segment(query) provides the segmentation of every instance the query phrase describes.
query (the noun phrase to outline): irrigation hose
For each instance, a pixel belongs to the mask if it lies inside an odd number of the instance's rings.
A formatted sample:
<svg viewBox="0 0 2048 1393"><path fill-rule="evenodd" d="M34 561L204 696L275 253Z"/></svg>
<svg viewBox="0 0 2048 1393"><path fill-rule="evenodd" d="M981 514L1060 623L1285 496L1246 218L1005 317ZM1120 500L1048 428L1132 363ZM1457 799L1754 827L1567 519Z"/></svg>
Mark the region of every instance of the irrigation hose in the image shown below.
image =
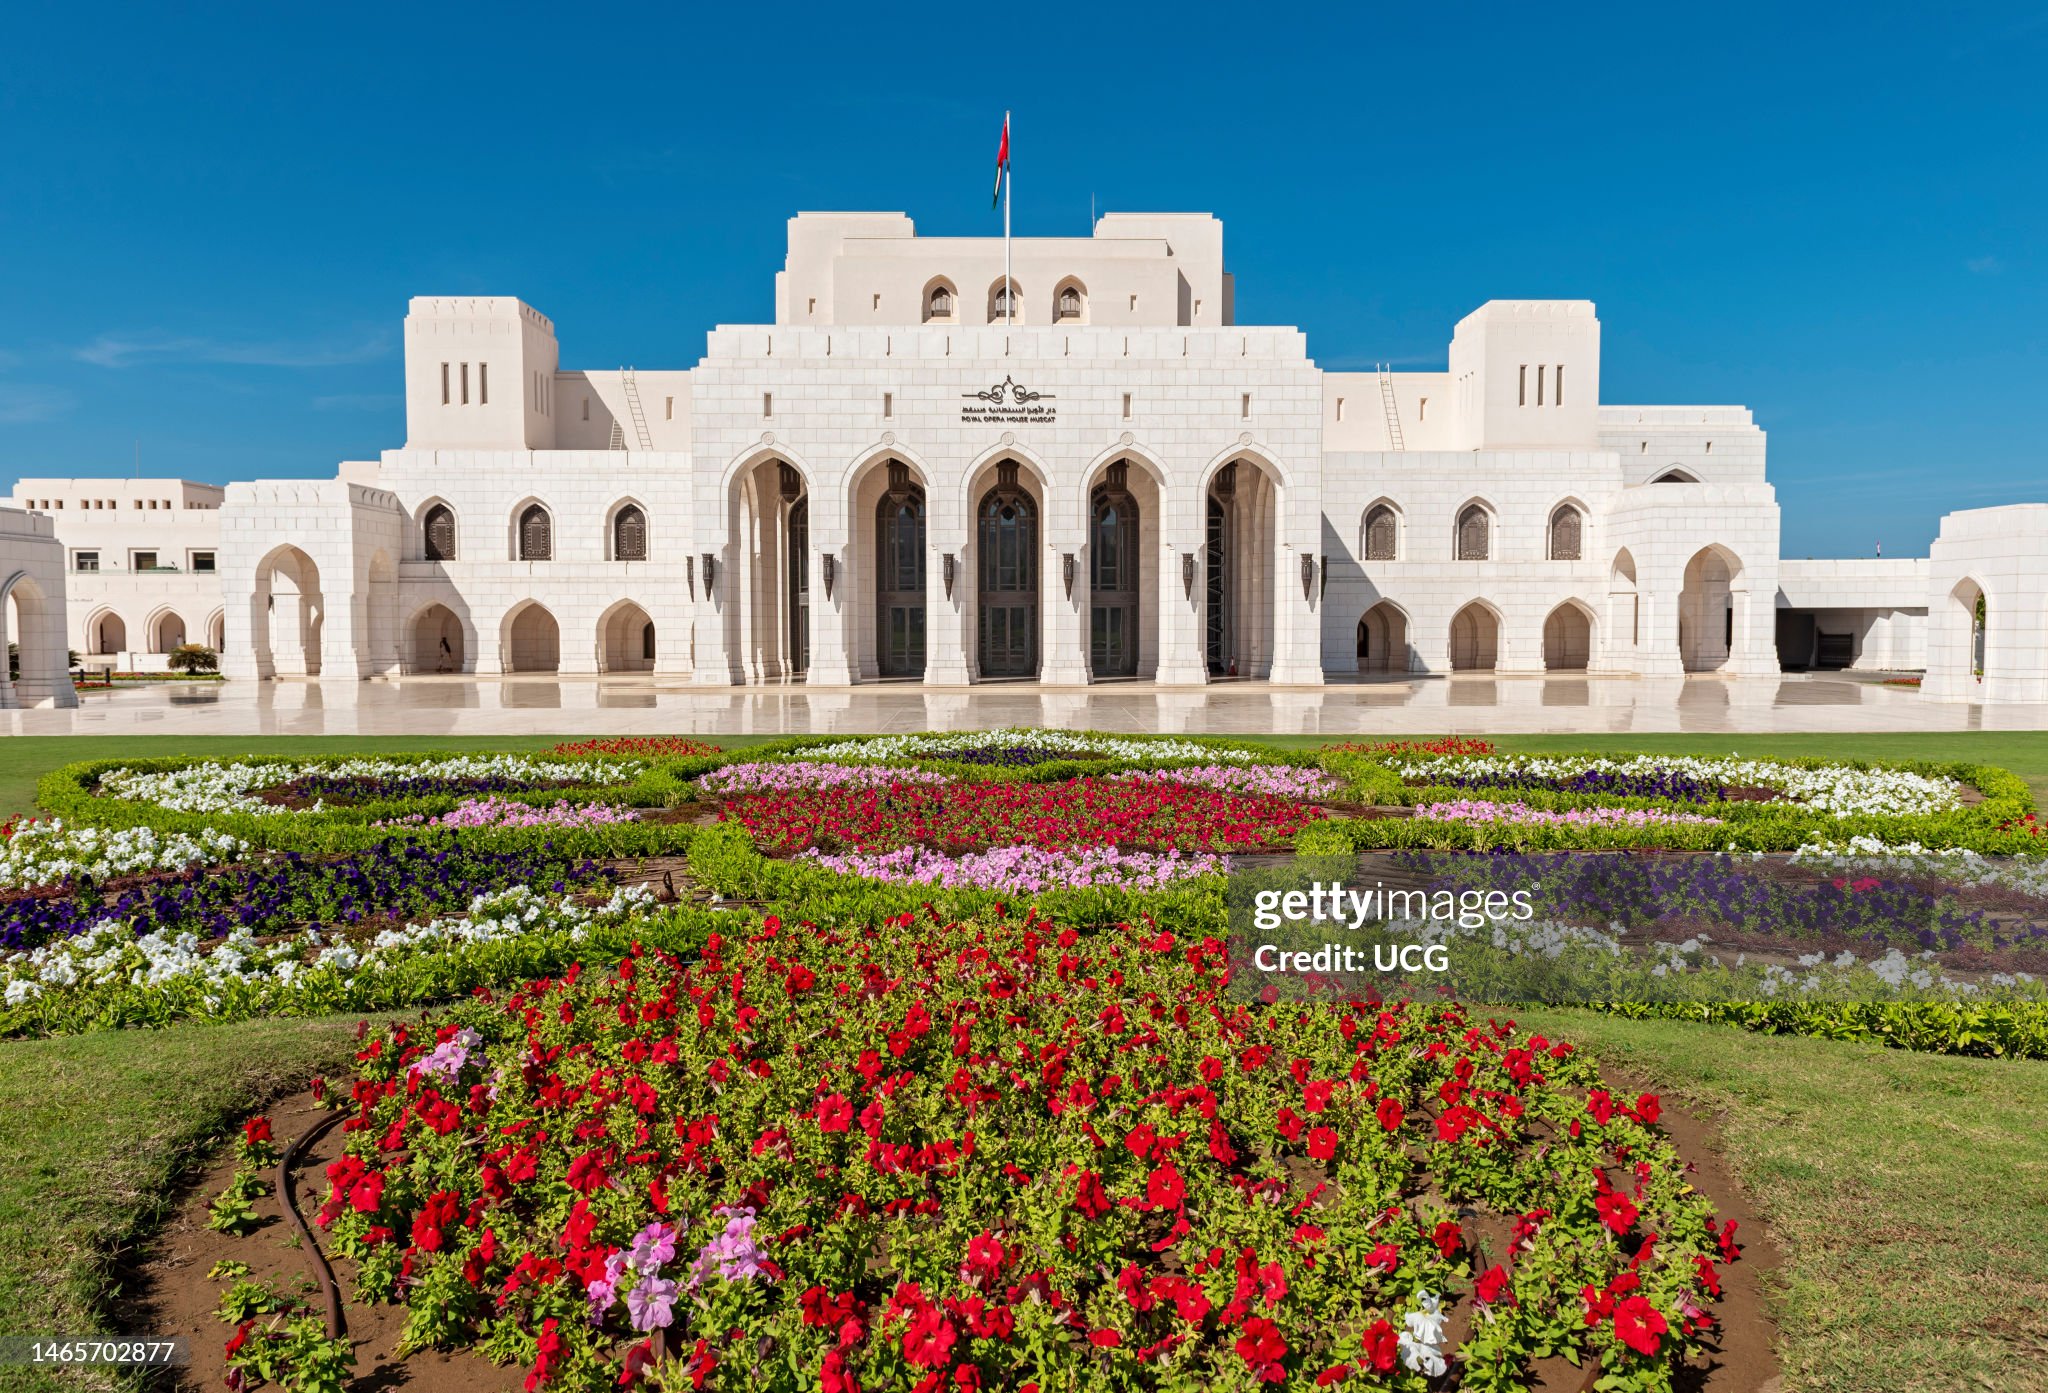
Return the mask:
<svg viewBox="0 0 2048 1393"><path fill-rule="evenodd" d="M292 1169L300 1154L346 1116L344 1112L334 1112L303 1133L285 1150L278 1164L278 1191L286 1216L304 1244L309 1263L320 1286L325 1304L327 1332L330 1338L340 1338L345 1332L345 1323L339 1291L330 1265L317 1239L299 1212L296 1201Z"/></svg>

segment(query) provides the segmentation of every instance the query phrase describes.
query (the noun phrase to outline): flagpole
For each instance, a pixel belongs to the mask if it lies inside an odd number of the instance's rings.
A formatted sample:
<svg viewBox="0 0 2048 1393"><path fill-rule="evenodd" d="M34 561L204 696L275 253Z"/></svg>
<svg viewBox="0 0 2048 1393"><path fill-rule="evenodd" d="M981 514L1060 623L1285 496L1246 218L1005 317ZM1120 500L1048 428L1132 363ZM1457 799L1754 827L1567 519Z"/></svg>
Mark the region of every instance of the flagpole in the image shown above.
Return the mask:
<svg viewBox="0 0 2048 1393"><path fill-rule="evenodd" d="M1016 291L1011 269L1011 222L1010 205L1013 180L1013 163L1006 165L1004 171L1004 215L1006 323L1014 325L1015 295ZM1005 150L1008 146L1011 113L1006 109L1004 129Z"/></svg>

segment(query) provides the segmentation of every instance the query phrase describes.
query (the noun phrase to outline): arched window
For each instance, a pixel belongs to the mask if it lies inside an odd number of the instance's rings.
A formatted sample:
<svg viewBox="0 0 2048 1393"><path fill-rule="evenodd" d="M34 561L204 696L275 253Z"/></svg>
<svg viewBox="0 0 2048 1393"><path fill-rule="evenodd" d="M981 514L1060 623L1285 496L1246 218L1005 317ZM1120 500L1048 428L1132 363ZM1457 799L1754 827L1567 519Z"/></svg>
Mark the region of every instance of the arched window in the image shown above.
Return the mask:
<svg viewBox="0 0 2048 1393"><path fill-rule="evenodd" d="M1014 289L1014 282L1008 284L998 281L991 289L988 320L991 324L1013 322L1012 305Z"/></svg>
<svg viewBox="0 0 2048 1393"><path fill-rule="evenodd" d="M1365 559L1369 561L1393 561L1397 559L1397 517L1390 505L1375 504L1368 512L1365 523Z"/></svg>
<svg viewBox="0 0 2048 1393"><path fill-rule="evenodd" d="M1077 285L1069 284L1060 289L1057 297L1056 310L1056 319L1062 322L1078 322L1083 318L1084 298L1081 290Z"/></svg>
<svg viewBox="0 0 2048 1393"><path fill-rule="evenodd" d="M455 522L452 511L448 506L438 504L428 510L423 521L424 555L427 561L453 561L457 556Z"/></svg>
<svg viewBox="0 0 2048 1393"><path fill-rule="evenodd" d="M942 282L932 286L927 293L925 317L927 321L950 321L954 316L954 306L955 296L951 286Z"/></svg>
<svg viewBox="0 0 2048 1393"><path fill-rule="evenodd" d="M1567 504L1558 507L1551 516L1549 527L1549 552L1551 560L1574 561L1582 559L1582 542L1583 526L1582 517L1577 507Z"/></svg>
<svg viewBox="0 0 2048 1393"><path fill-rule="evenodd" d="M1481 505L1475 503L1466 506L1458 516L1456 533L1456 559L1474 561L1489 559L1490 519L1488 513Z"/></svg>
<svg viewBox="0 0 2048 1393"><path fill-rule="evenodd" d="M637 505L629 504L618 510L613 520L613 556L616 561L645 561L647 557L647 525L644 513Z"/></svg>
<svg viewBox="0 0 2048 1393"><path fill-rule="evenodd" d="M552 559L552 541L551 518L543 506L536 503L526 508L521 515L518 527L518 558L526 561L543 561Z"/></svg>

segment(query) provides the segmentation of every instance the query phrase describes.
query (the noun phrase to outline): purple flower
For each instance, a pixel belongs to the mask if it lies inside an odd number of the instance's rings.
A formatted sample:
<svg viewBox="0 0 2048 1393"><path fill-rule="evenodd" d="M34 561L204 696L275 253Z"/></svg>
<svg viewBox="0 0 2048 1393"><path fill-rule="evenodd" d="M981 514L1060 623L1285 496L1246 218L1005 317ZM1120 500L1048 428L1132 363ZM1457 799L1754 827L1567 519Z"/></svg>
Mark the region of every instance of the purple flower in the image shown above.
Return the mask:
<svg viewBox="0 0 2048 1393"><path fill-rule="evenodd" d="M673 1318L673 1303L677 1290L677 1282L650 1275L644 1278L627 1296L628 1316L634 1328L644 1332L671 1325Z"/></svg>
<svg viewBox="0 0 2048 1393"><path fill-rule="evenodd" d="M649 1224L636 1234L630 1243L630 1262L635 1271L647 1275L657 1274L662 1265L672 1259L675 1253L674 1230L668 1225L658 1221Z"/></svg>
<svg viewBox="0 0 2048 1393"><path fill-rule="evenodd" d="M721 1208L714 1213L729 1216L723 1232L706 1244L696 1257L692 1271L692 1286L707 1279L714 1272L728 1281L751 1280L765 1271L761 1265L762 1253L753 1241L752 1232L756 1222L754 1212L747 1208Z"/></svg>

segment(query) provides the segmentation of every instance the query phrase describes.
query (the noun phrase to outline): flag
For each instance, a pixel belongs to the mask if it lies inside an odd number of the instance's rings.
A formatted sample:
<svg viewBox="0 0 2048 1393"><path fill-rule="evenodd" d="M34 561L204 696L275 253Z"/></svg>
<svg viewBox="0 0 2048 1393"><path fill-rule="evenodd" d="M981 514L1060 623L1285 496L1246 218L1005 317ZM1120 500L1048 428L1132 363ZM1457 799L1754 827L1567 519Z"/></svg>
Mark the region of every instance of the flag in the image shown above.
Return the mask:
<svg viewBox="0 0 2048 1393"><path fill-rule="evenodd" d="M996 164L996 171L992 209L1000 204L1004 178L1007 174L1009 163L1009 118L1006 112L1002 130Z"/></svg>

